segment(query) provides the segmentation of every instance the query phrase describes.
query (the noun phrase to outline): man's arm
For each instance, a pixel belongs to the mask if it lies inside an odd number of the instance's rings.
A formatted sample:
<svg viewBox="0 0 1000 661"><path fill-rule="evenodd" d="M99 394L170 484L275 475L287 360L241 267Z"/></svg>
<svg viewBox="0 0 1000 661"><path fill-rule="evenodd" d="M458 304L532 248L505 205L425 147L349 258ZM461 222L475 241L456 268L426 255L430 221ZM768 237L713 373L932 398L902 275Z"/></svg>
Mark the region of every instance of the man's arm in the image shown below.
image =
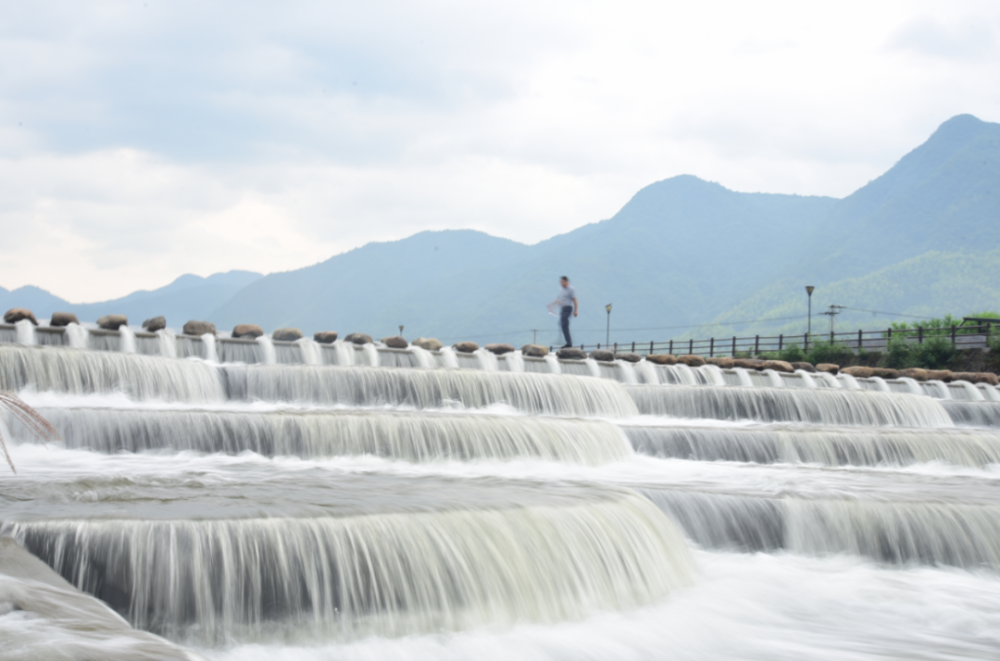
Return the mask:
<svg viewBox="0 0 1000 661"><path fill-rule="evenodd" d="M573 298L574 306L574 317L578 316L578 302L577 298Z"/></svg>

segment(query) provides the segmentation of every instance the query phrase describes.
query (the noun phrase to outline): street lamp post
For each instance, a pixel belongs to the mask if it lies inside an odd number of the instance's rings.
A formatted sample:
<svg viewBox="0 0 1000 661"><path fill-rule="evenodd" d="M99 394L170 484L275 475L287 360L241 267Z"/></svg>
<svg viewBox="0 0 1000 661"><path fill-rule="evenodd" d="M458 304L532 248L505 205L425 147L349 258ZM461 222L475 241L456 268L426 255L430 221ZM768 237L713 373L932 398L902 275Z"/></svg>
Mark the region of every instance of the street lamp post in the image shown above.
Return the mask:
<svg viewBox="0 0 1000 661"><path fill-rule="evenodd" d="M814 286L807 286L805 287L808 297L808 320L807 333L811 336L811 297L813 292L815 288Z"/></svg>
<svg viewBox="0 0 1000 661"><path fill-rule="evenodd" d="M612 309L612 304L610 303L606 305L607 316L606 339L606 346L610 345L609 337L610 335L610 316Z"/></svg>
<svg viewBox="0 0 1000 661"><path fill-rule="evenodd" d="M404 325L399 325L399 329L400 335L401 337L403 335Z"/></svg>

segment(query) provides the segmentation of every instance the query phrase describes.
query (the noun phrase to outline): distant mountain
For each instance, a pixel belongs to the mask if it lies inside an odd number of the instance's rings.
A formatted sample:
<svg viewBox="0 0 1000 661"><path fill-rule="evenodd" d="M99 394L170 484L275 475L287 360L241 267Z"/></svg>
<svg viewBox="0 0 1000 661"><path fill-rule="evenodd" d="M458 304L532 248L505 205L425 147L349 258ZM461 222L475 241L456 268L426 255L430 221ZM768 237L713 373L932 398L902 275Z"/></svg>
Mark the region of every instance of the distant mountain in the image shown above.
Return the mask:
<svg viewBox="0 0 1000 661"><path fill-rule="evenodd" d="M209 319L224 331L239 323L257 323L269 331L281 327L390 335L405 325L404 335L520 343L532 341L534 328L543 344L557 343L556 320L544 307L557 294L557 277L570 275L581 299L581 313L573 328L576 343L603 341L607 319L604 304L612 303L612 342L727 333L805 331L805 284L816 285L814 329L819 327L820 313L828 303L907 314L934 315L1000 308L1000 292L992 286L1000 266L1000 126L963 114L948 121L886 173L844 199L736 192L685 174L642 188L615 216L529 246L470 230L423 232L399 241L370 244L302 269L265 276L239 271L202 278L184 275L166 287L102 303L72 306L35 287L0 293L7 306L22 305L43 316L57 308L75 311L87 320L111 312L127 313L134 322L162 313L174 327L191 318ZM837 322L885 325L891 317L845 311ZM714 319L715 326L691 329Z"/></svg>
<svg viewBox="0 0 1000 661"><path fill-rule="evenodd" d="M0 305L5 310L11 307L26 307L34 311L38 318L47 318L55 311L73 312L83 321L94 321L105 314L123 314L128 316L131 325L137 326L150 317L161 315L165 316L169 325L178 328L191 318L203 318L225 301L231 298L241 289L262 277L262 274L246 271L232 271L204 277L189 274L183 275L164 287L151 291L141 290L121 298L98 303L72 304L36 287L27 286L12 291L0 290Z"/></svg>
<svg viewBox="0 0 1000 661"><path fill-rule="evenodd" d="M970 115L959 115L945 122L926 142L909 153L883 175L836 204L826 221L807 239L810 252L806 274L828 280L860 275L930 251L988 251L1000 245L1000 124L984 122Z"/></svg>

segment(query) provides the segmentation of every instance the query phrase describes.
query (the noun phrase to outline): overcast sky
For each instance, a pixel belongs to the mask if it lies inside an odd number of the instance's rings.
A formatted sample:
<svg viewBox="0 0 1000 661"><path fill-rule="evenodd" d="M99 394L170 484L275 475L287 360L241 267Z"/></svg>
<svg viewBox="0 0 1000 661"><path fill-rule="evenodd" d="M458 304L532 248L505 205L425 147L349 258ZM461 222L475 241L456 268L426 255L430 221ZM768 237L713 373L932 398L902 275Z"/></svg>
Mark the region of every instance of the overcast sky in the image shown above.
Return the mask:
<svg viewBox="0 0 1000 661"><path fill-rule="evenodd" d="M969 112L987 121L1000 121L1000 4L994 1L734 2L410 2L95 0L84 2L3 2L0 23L0 287L35 284L74 302L102 300L165 284L184 272L206 275L235 268L268 272L299 268L371 241L398 239L425 229L473 228L529 244L613 215L641 186L679 174L693 174L736 190L844 196L883 172L952 115Z"/></svg>

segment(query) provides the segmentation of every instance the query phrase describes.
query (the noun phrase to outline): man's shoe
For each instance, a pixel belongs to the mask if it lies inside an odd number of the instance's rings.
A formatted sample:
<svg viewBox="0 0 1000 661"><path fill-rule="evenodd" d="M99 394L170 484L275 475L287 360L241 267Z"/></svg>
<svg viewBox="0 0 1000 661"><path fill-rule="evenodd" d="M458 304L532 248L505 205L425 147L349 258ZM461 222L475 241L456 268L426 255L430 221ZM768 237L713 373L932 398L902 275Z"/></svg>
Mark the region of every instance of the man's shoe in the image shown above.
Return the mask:
<svg viewBox="0 0 1000 661"><path fill-rule="evenodd" d="M572 345L568 344L567 344L563 346L559 348L561 349L572 348Z"/></svg>

